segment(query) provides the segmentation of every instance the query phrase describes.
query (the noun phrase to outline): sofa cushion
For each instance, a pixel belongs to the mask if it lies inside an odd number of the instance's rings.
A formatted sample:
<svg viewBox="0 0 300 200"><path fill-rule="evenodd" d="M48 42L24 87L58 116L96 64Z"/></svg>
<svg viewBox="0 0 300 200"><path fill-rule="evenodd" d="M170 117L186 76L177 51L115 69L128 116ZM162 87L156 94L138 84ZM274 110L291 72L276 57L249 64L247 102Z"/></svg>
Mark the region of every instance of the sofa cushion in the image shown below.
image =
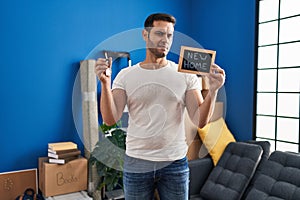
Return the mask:
<svg viewBox="0 0 300 200"><path fill-rule="evenodd" d="M276 199L277 200L300 200L300 154L291 153L278 151L274 151L270 156L268 160L262 164L254 182L252 186L245 199L248 200L255 200L259 199L270 200Z"/></svg>
<svg viewBox="0 0 300 200"><path fill-rule="evenodd" d="M236 200L241 199L242 195L249 183L253 175L260 160L262 153L262 148L258 145L250 144L242 142L230 142L221 157L217 165L211 172L207 180L202 188L200 192L200 196L204 199L209 200Z"/></svg>
<svg viewBox="0 0 300 200"><path fill-rule="evenodd" d="M189 161L188 165L189 165L190 176L189 189L189 196L199 195L200 191L208 176L214 166L213 165L212 159L208 156L208 157L198 159Z"/></svg>
<svg viewBox="0 0 300 200"><path fill-rule="evenodd" d="M263 155L262 153L261 159L253 177L250 182L243 195L244 196L245 196L249 193L250 189L254 183L260 172L260 169L263 164L263 163L267 161L270 155L270 142L266 141L260 141L250 140L245 142L248 142L246 143L255 144L261 146L263 150Z"/></svg>
<svg viewBox="0 0 300 200"><path fill-rule="evenodd" d="M213 122L208 123L206 126L201 129L199 127L198 132L198 133L202 141L209 153L212 158L215 167L225 149L227 145L231 142L235 142L235 139L228 128L223 118L221 118Z"/></svg>

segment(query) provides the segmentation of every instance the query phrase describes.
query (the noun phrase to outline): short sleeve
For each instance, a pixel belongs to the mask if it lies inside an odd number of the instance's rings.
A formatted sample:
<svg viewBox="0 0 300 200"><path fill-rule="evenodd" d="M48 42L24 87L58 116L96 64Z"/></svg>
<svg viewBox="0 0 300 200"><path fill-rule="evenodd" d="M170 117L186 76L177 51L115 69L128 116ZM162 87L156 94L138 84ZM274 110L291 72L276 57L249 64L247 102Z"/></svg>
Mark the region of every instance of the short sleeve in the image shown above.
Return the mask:
<svg viewBox="0 0 300 200"><path fill-rule="evenodd" d="M125 76L124 70L121 70L117 75L113 81L112 90L115 89L121 89L125 90L125 84L124 80L127 80L123 77Z"/></svg>
<svg viewBox="0 0 300 200"><path fill-rule="evenodd" d="M201 78L198 77L194 74L186 74L187 88L187 90L197 89L201 91L202 89Z"/></svg>

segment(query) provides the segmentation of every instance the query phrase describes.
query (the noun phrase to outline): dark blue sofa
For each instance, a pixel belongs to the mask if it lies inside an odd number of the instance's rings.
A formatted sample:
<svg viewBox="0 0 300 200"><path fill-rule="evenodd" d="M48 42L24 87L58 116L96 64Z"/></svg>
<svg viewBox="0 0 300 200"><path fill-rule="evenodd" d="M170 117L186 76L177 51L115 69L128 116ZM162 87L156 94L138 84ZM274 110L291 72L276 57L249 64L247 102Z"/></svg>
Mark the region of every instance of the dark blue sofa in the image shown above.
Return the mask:
<svg viewBox="0 0 300 200"><path fill-rule="evenodd" d="M277 151L270 153L270 144L266 141L250 141L248 142L235 142L228 145L216 166L214 168L211 158L209 157L189 161L190 173L190 200L241 200L300 200L300 154Z"/></svg>

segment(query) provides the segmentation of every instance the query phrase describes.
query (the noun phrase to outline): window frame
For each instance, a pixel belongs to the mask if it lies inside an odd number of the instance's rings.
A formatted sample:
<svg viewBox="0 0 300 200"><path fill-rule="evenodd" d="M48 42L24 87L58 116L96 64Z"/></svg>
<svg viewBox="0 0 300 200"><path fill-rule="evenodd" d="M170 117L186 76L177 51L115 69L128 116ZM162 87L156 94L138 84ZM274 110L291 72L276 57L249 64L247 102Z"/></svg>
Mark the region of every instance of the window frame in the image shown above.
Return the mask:
<svg viewBox="0 0 300 200"><path fill-rule="evenodd" d="M253 125L254 125L253 132L253 140L266 140L274 142L273 150L278 150L278 143L282 143L289 144L298 145L298 152L300 152L300 128L298 124L298 141L290 141L282 140L278 139L278 121L282 119L294 119L298 120L300 125L300 105L299 106L298 116L294 117L290 116L284 116L278 115L278 99L281 94L293 94L298 95L300 103L300 91L279 91L278 85L279 81L278 82L279 76L279 70L286 69L300 69L300 64L297 66L279 66L279 58L280 52L279 50L282 45L294 43L300 43L300 38L299 40L284 42L280 42L280 21L291 18L300 17L300 13L291 16L285 17L280 18L281 0L278 0L278 14L276 19L260 22L259 16L260 2L264 0L256 0L256 11L255 15L256 19L255 34L255 52L254 57L255 61L254 80L254 93L255 93L253 101L254 101L254 105ZM259 45L259 25L269 23L276 21L278 22L277 29L278 27L277 34L277 42L274 44L269 44ZM264 68L260 68L259 63L259 55L258 55L260 47L274 46L275 44L277 48L277 54L276 67ZM262 70L276 70L276 87L275 91L258 91L258 73ZM275 115L269 114L258 113L258 94L275 94L276 98L275 103ZM273 137L265 137L257 136L257 117L271 117L275 119L274 130Z"/></svg>

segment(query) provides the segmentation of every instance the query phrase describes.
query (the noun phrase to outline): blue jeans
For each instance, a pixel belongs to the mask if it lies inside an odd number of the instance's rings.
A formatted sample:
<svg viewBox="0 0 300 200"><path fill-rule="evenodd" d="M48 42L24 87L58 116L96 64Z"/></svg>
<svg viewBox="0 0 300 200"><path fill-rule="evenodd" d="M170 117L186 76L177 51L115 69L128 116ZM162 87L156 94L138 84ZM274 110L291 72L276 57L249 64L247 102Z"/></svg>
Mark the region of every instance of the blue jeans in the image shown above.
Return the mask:
<svg viewBox="0 0 300 200"><path fill-rule="evenodd" d="M154 195L155 188L157 188L159 195L161 200L188 200L189 176L189 170L187 161L186 157L182 159L171 162L158 162L148 161L130 157L129 156L125 156L123 180L125 197L125 200L152 200Z"/></svg>

